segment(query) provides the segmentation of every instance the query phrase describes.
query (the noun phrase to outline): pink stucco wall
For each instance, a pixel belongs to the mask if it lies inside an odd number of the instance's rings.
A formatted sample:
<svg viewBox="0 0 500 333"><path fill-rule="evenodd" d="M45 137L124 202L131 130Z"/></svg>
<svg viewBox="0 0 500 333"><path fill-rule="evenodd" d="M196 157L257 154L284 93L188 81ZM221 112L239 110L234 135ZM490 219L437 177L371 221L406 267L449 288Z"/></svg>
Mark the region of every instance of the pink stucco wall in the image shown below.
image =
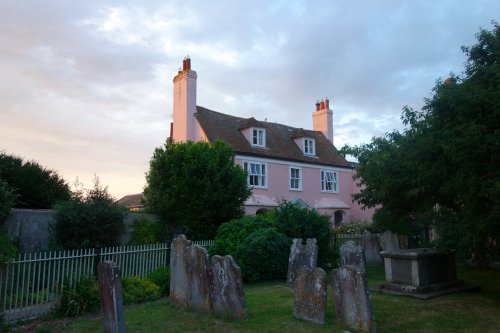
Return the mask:
<svg viewBox="0 0 500 333"><path fill-rule="evenodd" d="M324 167L312 165L267 159L256 158L244 156L236 156L236 163L243 167L243 161L263 163L267 164L267 188L253 188L252 194L257 195L264 195L271 199L276 203L284 199L291 201L296 199L300 199L307 203L311 208L317 208L321 213L332 216L336 210L341 210L345 212L344 217L346 221L358 217L359 210L357 206L353 204L351 197L353 183L352 178L353 173L351 169L345 168L340 168ZM321 170L330 170L338 172L338 193L321 192ZM292 190L289 187L289 166L302 168L302 191ZM318 202L325 198L332 198L344 203L349 207L318 208ZM246 206L246 214L255 214L256 210L265 206Z"/></svg>
<svg viewBox="0 0 500 333"><path fill-rule="evenodd" d="M376 208L367 208L363 209L361 205L354 201L352 204L352 206L351 210L352 214L355 219L371 221L374 213L375 213ZM359 193L361 188L356 185L357 181L353 180L352 181L351 186L352 186L351 190L353 194L355 193ZM355 171L353 171L353 176L355 175Z"/></svg>

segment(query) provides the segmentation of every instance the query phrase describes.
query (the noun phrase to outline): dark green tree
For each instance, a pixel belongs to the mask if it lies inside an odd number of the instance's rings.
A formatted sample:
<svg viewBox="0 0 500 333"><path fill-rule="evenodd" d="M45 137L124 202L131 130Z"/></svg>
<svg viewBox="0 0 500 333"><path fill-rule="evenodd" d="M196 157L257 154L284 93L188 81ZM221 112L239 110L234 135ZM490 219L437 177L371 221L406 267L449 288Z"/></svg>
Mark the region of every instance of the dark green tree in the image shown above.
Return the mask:
<svg viewBox="0 0 500 333"><path fill-rule="evenodd" d="M183 232L191 239L210 239L214 237L218 228L221 224L242 216L243 212L242 205L251 193L246 182L246 174L243 169L234 163L234 152L230 146L220 141L211 144L206 142L168 143L164 146L156 149L150 163L150 169L146 176L147 185L144 191L147 206L160 217L165 226L165 232L169 234Z"/></svg>
<svg viewBox="0 0 500 333"><path fill-rule="evenodd" d="M9 216L11 209L14 205L16 197L14 192L5 181L0 178L0 224L4 222L7 217Z"/></svg>
<svg viewBox="0 0 500 333"><path fill-rule="evenodd" d="M53 208L54 204L59 201L69 200L71 194L69 186L64 180L56 171L45 168L35 161L25 161L20 157L0 152L0 176L16 194L16 200L13 207L20 208L47 209Z"/></svg>
<svg viewBox="0 0 500 333"><path fill-rule="evenodd" d="M342 152L351 154L358 158L359 164L356 177L360 185L365 186L353 198L367 207L379 207L373 219L395 231L407 230L413 223L434 224L440 233L441 245L457 248L464 255L472 253L480 265L485 265L489 257L497 255L500 242L500 39L500 27L493 21L493 31L481 29L477 35L477 45L461 48L467 56L464 73L460 76L454 75L443 81L439 80L434 88L432 97L426 100L422 111L417 111L407 107L403 108L402 121L407 127L402 133L394 131L380 138L373 138L371 143L357 147L345 147Z"/></svg>
<svg viewBox="0 0 500 333"><path fill-rule="evenodd" d="M66 249L111 246L115 246L119 244L120 238L124 231L124 224L125 208L116 203L115 199L110 195L106 187L102 187L98 177L94 177L94 188L84 191L77 191L76 195L70 200L56 205L56 223L53 231L57 243Z"/></svg>
<svg viewBox="0 0 500 333"><path fill-rule="evenodd" d="M12 207L15 201L15 196L14 192L7 184L7 183L0 178L0 226L2 226L4 221L6 220L10 213ZM16 247L10 242L6 234L0 229L0 264L7 262L14 257L16 251Z"/></svg>

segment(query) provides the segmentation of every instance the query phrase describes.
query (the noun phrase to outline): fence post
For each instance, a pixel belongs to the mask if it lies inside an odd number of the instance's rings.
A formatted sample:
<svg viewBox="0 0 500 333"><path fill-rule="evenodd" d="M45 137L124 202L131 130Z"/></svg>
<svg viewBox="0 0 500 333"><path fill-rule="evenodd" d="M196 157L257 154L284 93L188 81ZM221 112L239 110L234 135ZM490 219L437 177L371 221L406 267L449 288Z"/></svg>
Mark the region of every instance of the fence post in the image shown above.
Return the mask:
<svg viewBox="0 0 500 333"><path fill-rule="evenodd" d="M98 266L101 261L101 249L102 248L98 247L96 248L95 249L95 253L93 258L94 258L93 264L94 268L94 276L98 276Z"/></svg>
<svg viewBox="0 0 500 333"><path fill-rule="evenodd" d="M125 327L123 303L121 285L121 280L119 267L113 261L105 261L98 264L98 275L100 292L101 314L102 312L104 331L106 333L125 333Z"/></svg>

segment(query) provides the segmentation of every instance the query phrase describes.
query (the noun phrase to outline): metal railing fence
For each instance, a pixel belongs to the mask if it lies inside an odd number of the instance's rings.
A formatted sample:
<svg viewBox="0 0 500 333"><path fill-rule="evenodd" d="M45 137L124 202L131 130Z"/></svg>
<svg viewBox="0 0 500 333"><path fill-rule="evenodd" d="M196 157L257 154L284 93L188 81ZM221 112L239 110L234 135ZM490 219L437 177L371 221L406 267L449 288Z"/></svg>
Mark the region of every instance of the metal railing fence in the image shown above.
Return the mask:
<svg viewBox="0 0 500 333"><path fill-rule="evenodd" d="M4 321L9 322L31 319L46 314L52 310L57 303L62 293L65 284L71 288L77 282L85 278L95 276L97 264L102 261L111 260L119 265L122 277L135 276L146 278L149 273L161 267L165 267L169 264L170 250L170 243L160 243L158 244L96 248L19 254L15 260L6 264L2 265L0 273L0 305ZM209 241L193 241L192 243L208 247L213 245L213 240Z"/></svg>

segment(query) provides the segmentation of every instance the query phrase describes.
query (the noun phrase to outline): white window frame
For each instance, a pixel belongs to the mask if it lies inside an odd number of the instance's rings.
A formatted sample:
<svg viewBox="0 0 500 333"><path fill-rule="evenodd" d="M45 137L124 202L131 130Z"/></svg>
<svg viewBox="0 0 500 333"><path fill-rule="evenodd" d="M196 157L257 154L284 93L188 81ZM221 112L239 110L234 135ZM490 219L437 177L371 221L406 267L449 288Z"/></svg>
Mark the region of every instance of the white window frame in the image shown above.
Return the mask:
<svg viewBox="0 0 500 333"><path fill-rule="evenodd" d="M321 170L321 192L338 193L339 191L339 182L338 173L337 171L329 170ZM329 177L328 178L327 174L331 174L333 176ZM328 184L331 183L330 187Z"/></svg>
<svg viewBox="0 0 500 333"><path fill-rule="evenodd" d="M302 169L301 167L293 166L289 166L289 190L294 191L302 191ZM293 177L292 173L292 169L298 170L298 179L297 177ZM296 180L297 182L297 187L294 187L292 186L293 182L291 181Z"/></svg>
<svg viewBox="0 0 500 333"><path fill-rule="evenodd" d="M252 146L257 147L266 147L266 130L263 128L258 128L252 127L250 130L250 142Z"/></svg>
<svg viewBox="0 0 500 333"><path fill-rule="evenodd" d="M247 185L253 188L267 188L268 175L267 168L267 164L259 162L251 161L244 161L243 166L247 173ZM256 166L252 171L252 165Z"/></svg>
<svg viewBox="0 0 500 333"><path fill-rule="evenodd" d="M304 138L303 141L303 151L305 155L314 156L315 156L315 140L311 138Z"/></svg>

